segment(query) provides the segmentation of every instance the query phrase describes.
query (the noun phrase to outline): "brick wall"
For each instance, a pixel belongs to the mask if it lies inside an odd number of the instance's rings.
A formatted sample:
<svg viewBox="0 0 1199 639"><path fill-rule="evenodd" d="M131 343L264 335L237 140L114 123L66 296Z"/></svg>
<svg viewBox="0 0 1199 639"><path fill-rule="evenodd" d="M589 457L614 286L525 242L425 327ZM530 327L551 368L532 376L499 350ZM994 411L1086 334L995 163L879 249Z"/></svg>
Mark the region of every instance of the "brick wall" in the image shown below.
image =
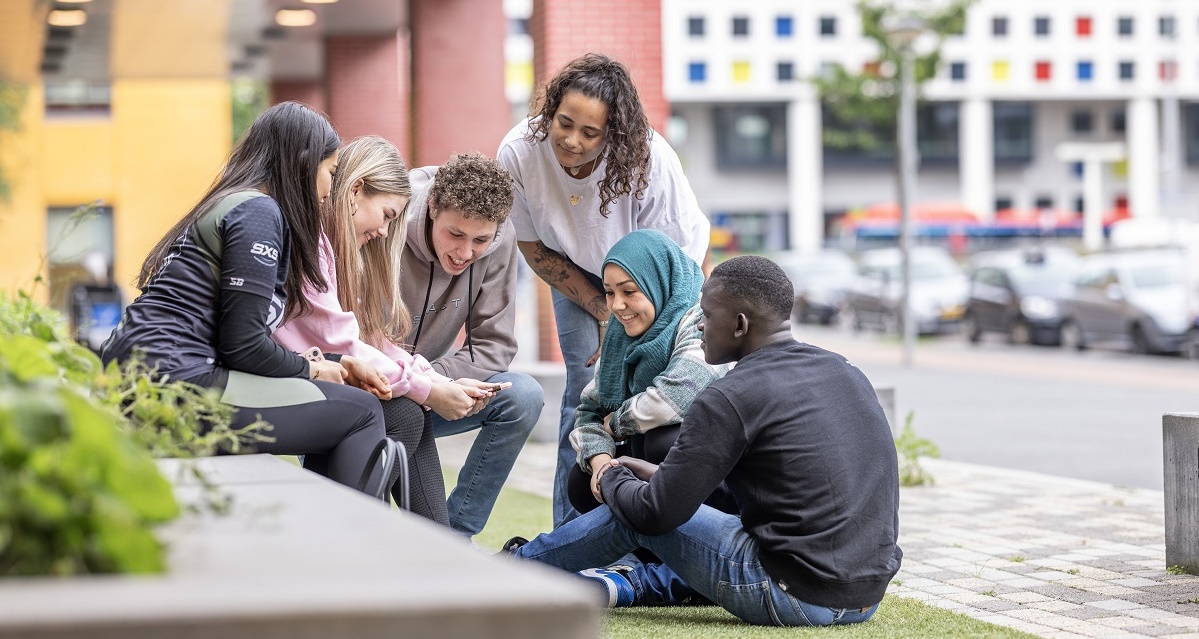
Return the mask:
<svg viewBox="0 0 1199 639"><path fill-rule="evenodd" d="M590 0L534 0L529 29L534 41L534 71L537 83L541 85L566 63L584 53L593 52L606 54L620 61L629 68L651 124L659 132L665 132L670 109L663 93L661 27L661 2L654 0L609 0L605 2Z"/></svg>
<svg viewBox="0 0 1199 639"><path fill-rule="evenodd" d="M408 38L406 32L384 35L367 35L359 34L328 37L326 41L326 78L327 112L344 141L366 134L377 134L397 145L405 158L411 158L411 118Z"/></svg>
<svg viewBox="0 0 1199 639"><path fill-rule="evenodd" d="M511 127L511 112L504 90L504 44L506 24L501 0L416 0L411 4L413 88L415 165L441 164L456 152L479 151L493 158L500 141Z"/></svg>
<svg viewBox="0 0 1199 639"><path fill-rule="evenodd" d="M297 81L276 80L271 83L270 90L270 103L275 104L287 101L297 101L308 105L321 112L326 112L327 108L323 84L317 80Z"/></svg>

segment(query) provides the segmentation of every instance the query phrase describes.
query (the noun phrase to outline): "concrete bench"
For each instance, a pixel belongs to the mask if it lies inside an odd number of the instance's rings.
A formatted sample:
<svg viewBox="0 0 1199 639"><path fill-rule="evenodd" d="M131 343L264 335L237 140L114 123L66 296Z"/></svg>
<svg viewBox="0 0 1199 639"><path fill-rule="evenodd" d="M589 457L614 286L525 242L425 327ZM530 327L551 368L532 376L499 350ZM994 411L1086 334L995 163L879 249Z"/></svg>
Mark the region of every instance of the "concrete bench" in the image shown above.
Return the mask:
<svg viewBox="0 0 1199 639"><path fill-rule="evenodd" d="M1168 413L1163 416L1164 488L1166 567L1178 566L1189 573L1199 575L1199 413Z"/></svg>
<svg viewBox="0 0 1199 639"><path fill-rule="evenodd" d="M269 455L199 459L202 471L234 499L229 515L186 514L162 530L169 547L169 573L162 576L93 576L69 579L35 578L0 579L0 637L116 639L218 637L225 639L326 639L330 637L549 638L599 636L596 596L584 583L551 568L484 555L451 532L417 516L389 509L383 504ZM197 503L203 489L172 459L160 463L174 483L181 503Z"/></svg>

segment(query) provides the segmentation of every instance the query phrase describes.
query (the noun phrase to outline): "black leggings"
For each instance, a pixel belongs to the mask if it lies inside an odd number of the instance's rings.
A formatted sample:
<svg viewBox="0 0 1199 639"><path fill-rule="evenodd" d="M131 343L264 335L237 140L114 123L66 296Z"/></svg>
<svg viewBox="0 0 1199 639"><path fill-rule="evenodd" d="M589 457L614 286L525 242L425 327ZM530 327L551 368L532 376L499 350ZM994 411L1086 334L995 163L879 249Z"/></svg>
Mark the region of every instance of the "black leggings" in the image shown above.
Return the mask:
<svg viewBox="0 0 1199 639"><path fill-rule="evenodd" d="M294 378L270 378L229 370L224 384L205 384L224 388L221 401L237 408L232 426L239 429L260 418L274 426L267 434L275 441L255 444L256 452L289 455L306 455L305 466L339 483L356 489L377 445L385 438L384 415L380 402L371 394L358 388L335 383Z"/></svg>
<svg viewBox="0 0 1199 639"><path fill-rule="evenodd" d="M440 524L449 526L444 480L432 428L431 414L418 404L407 398L401 397L381 402L388 437L403 444L407 452L408 462L408 480L411 511ZM401 503L398 484L394 489L393 496L397 504ZM392 481L398 479L400 469L398 463Z"/></svg>

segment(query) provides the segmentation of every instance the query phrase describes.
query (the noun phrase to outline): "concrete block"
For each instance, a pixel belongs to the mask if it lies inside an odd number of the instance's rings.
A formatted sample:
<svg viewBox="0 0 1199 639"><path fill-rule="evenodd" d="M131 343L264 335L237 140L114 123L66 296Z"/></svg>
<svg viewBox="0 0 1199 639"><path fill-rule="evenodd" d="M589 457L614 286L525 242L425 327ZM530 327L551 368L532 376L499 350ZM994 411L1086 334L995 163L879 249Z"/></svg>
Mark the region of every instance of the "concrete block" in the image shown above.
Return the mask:
<svg viewBox="0 0 1199 639"><path fill-rule="evenodd" d="M169 549L169 573L159 576L92 576L76 578L13 578L0 580L0 638L124 639L221 637L225 639L312 639L334 637L545 638L598 636L597 598L588 586L562 571L481 553L449 530L410 513L394 510L375 500L271 456L259 455L200 459L200 468L234 499L229 514L189 512L160 531ZM178 461L166 460L160 463L167 477L178 480L175 491L182 503L196 504L204 488L179 470Z"/></svg>
<svg viewBox="0 0 1199 639"><path fill-rule="evenodd" d="M561 363L536 361L532 362L513 363L510 370L527 374L533 377L544 388L544 406L540 417L530 437L533 442L557 442L559 434L560 410L562 395L565 389L565 366Z"/></svg>
<svg viewBox="0 0 1199 639"><path fill-rule="evenodd" d="M1168 413L1163 416L1164 487L1166 566L1179 566L1191 574L1199 575L1199 413Z"/></svg>

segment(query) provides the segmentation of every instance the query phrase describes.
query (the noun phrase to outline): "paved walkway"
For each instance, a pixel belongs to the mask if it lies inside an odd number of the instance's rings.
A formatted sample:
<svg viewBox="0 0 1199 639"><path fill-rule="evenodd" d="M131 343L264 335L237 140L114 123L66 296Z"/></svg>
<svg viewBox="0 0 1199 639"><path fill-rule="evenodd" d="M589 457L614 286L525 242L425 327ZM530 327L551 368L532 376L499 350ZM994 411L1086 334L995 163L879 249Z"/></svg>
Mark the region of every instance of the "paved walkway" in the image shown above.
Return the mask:
<svg viewBox="0 0 1199 639"><path fill-rule="evenodd" d="M1125 488L1091 482L940 460L927 460L923 464L937 479L933 487L905 488L901 491L900 542L905 554L902 569L888 591L997 624L1054 639L1167 637L1199 639L1199 576L1169 574L1165 567L1163 495L1160 491ZM553 444L529 442L518 461L507 485L549 498L553 471ZM474 433L438 440L444 464L461 465Z"/></svg>

